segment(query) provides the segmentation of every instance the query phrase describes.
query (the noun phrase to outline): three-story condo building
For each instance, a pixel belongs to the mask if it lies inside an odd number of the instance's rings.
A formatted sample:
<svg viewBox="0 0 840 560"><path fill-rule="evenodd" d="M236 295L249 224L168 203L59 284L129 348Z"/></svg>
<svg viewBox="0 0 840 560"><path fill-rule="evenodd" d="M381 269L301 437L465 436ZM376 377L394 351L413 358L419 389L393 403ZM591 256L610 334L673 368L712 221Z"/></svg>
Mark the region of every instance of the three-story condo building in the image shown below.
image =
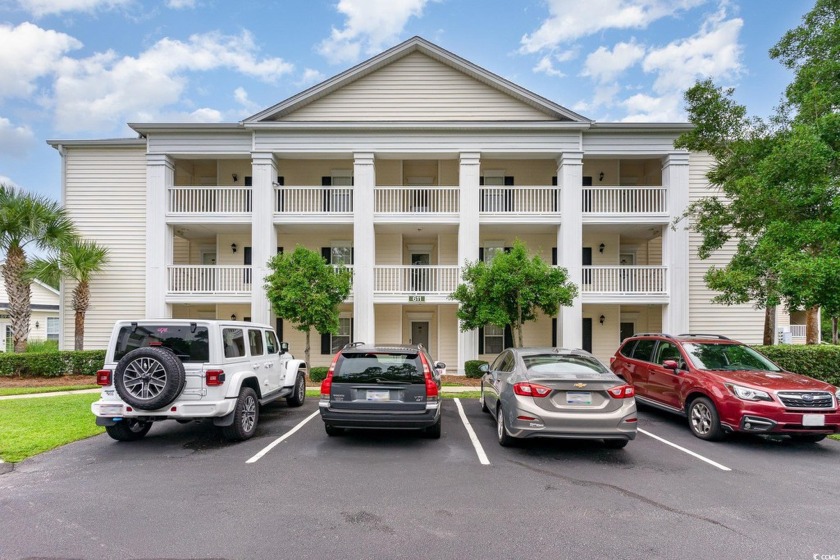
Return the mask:
<svg viewBox="0 0 840 560"><path fill-rule="evenodd" d="M341 307L340 333L314 336L312 366L327 365L335 349L352 340L424 344L452 370L462 370L465 360L491 357L507 345L508 330L492 327L460 333L455 303L449 299L465 262L488 259L520 238L530 251L567 270L581 293L573 305L525 326L525 344L587 348L605 360L625 336L641 331L717 331L758 343L764 314L747 306L725 307L711 304L702 277L709 265L726 263L727 253L702 263L695 255L699 239L682 223L671 225L693 199L708 194L709 157L674 149L673 142L688 124L596 123L419 38L414 38L241 122L225 124L133 123L140 138L117 140L51 140L62 156L63 202L83 235L111 248L110 266L92 281L92 305L87 315L86 348L105 347L114 320L145 317L234 318L277 324L283 338L301 353L304 335L273 316L262 286L270 256L299 245L321 252L329 262L353 267L352 294ZM63 348L72 340L72 312L62 314ZM63 286L64 309L68 309L70 286Z"/></svg>

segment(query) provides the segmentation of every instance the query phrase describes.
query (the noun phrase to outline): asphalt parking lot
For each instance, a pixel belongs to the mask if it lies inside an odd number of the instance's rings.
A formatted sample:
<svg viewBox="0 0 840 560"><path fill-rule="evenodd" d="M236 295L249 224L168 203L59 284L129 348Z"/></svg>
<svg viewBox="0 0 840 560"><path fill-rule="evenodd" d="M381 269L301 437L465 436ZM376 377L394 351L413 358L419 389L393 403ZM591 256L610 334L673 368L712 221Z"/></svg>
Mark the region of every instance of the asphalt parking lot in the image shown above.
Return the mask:
<svg viewBox="0 0 840 560"><path fill-rule="evenodd" d="M0 558L480 558L804 558L840 556L837 476L840 471L840 441L827 441L814 445L741 437L711 444L692 437L682 419L647 409L640 410L640 435L623 450L608 450L599 443L536 439L516 448L501 448L495 441L495 420L480 411L478 400L444 400L442 439L430 440L407 433L352 432L340 437L327 438L313 398L296 410L277 403L264 407L257 436L241 444L227 444L211 425L158 423L142 442L118 443L103 435L72 444L26 461L0 477ZM464 418L475 432L472 440Z"/></svg>

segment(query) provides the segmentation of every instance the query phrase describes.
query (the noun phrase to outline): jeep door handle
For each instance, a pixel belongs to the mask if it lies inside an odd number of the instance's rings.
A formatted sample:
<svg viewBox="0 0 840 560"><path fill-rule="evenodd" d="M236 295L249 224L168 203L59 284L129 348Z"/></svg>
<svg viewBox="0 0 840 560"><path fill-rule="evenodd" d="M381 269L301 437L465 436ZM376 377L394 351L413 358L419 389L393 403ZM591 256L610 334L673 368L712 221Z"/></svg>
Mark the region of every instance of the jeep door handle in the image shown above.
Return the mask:
<svg viewBox="0 0 840 560"><path fill-rule="evenodd" d="M273 368L274 364L272 363L268 363L264 366L267 368Z"/></svg>
<svg viewBox="0 0 840 560"><path fill-rule="evenodd" d="M252 367L255 369L259 369L260 368L262 364L260 363L252 363Z"/></svg>

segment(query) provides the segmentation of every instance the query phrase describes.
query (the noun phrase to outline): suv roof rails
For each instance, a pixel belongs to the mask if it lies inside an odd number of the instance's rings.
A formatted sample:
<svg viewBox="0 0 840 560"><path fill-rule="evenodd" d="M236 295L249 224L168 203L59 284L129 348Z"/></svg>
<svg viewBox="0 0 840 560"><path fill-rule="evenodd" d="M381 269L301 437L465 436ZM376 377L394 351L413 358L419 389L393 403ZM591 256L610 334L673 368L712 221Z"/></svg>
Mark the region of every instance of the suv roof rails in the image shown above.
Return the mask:
<svg viewBox="0 0 840 560"><path fill-rule="evenodd" d="M716 338L724 340L733 340L726 336L717 334L703 333L684 333L677 336L684 337L695 337Z"/></svg>
<svg viewBox="0 0 840 560"><path fill-rule="evenodd" d="M355 341L344 345L341 349L353 348L363 346L365 343L361 341Z"/></svg>
<svg viewBox="0 0 840 560"><path fill-rule="evenodd" d="M664 333L658 332L650 332L646 333L635 333L632 335L633 337L644 336L662 336L662 337L674 339L675 337L672 335Z"/></svg>

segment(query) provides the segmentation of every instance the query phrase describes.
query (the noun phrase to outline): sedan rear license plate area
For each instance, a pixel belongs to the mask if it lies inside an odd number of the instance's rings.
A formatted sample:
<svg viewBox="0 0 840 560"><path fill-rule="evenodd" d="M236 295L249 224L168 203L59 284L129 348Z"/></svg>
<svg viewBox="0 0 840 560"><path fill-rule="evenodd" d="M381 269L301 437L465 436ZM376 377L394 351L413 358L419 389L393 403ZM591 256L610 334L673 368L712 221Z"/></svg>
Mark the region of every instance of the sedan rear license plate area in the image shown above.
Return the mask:
<svg viewBox="0 0 840 560"><path fill-rule="evenodd" d="M570 405L592 405L592 396L591 392L566 392L566 403Z"/></svg>
<svg viewBox="0 0 840 560"><path fill-rule="evenodd" d="M391 400L389 390L366 390L366 400L369 402L386 402Z"/></svg>

